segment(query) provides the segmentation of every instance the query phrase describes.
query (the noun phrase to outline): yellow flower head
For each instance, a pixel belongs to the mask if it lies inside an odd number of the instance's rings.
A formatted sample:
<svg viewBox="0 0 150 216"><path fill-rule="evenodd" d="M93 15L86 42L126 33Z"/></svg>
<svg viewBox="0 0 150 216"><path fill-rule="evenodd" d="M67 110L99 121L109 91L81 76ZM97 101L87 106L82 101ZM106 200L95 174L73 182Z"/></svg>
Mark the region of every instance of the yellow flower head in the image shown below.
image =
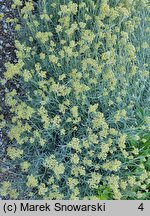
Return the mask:
<svg viewBox="0 0 150 216"><path fill-rule="evenodd" d="M38 181L32 174L27 176L27 181L26 185L29 187L34 187L38 186Z"/></svg>
<svg viewBox="0 0 150 216"><path fill-rule="evenodd" d="M21 166L22 173L23 172L29 171L28 170L30 166L30 163L27 161L23 161L25 162L22 162L20 166Z"/></svg>

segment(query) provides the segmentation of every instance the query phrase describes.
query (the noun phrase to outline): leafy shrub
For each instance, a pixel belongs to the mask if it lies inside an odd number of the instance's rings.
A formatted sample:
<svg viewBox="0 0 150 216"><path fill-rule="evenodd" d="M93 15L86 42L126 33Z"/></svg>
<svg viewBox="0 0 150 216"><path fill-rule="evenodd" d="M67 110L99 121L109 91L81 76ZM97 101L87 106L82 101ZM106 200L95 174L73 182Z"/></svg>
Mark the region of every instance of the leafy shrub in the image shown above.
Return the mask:
<svg viewBox="0 0 150 216"><path fill-rule="evenodd" d="M31 1L26 1L24 7L19 0L14 0L13 8L19 12L20 18L16 22L17 37L15 43L18 62L14 64L7 62L4 77L5 82L11 79L20 86L18 90L14 89L7 91L5 101L12 114L12 118L6 122L3 129L8 130L8 135L12 144L6 149L7 157L6 163L14 175L14 179L2 182L2 196L10 195L10 199L89 199L98 195L99 199L132 199L140 198L148 192L149 174L147 159L150 150L142 145L149 145L147 138L145 144L139 140L138 133L148 134L150 117L148 111L149 80L148 63L149 53L148 46L150 30L147 26L149 15L149 7L146 0L119 0L102 0L64 1L42 0L35 3ZM143 118L139 115L139 110L143 110Z"/></svg>

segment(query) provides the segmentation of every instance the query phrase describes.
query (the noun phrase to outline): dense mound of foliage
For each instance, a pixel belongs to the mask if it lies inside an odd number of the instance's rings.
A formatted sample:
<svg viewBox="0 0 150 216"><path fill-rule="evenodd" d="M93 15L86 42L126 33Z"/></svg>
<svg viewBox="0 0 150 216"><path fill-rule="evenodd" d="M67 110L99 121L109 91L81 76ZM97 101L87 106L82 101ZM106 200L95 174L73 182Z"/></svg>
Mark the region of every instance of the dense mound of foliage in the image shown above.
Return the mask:
<svg viewBox="0 0 150 216"><path fill-rule="evenodd" d="M11 119L3 122L3 130L7 130L12 144L6 149L7 159L3 165L9 167L9 171L13 173L14 178L2 182L1 196L9 195L11 199L125 199L147 199L149 190L149 173L150 163L149 159L150 149L150 119L148 111L149 105L149 69L148 60L150 56L149 48L150 30L148 26L150 8L147 0L85 0L81 1L59 0L38 0L36 4L32 1L26 1L24 6L19 0L14 0L13 8L19 12L20 16L19 20L13 20L16 24L16 55L18 60L17 64L7 63L3 83L11 79L20 86L18 90L14 89L6 93L5 102L9 107L11 114ZM4 167L2 172L8 172Z"/></svg>

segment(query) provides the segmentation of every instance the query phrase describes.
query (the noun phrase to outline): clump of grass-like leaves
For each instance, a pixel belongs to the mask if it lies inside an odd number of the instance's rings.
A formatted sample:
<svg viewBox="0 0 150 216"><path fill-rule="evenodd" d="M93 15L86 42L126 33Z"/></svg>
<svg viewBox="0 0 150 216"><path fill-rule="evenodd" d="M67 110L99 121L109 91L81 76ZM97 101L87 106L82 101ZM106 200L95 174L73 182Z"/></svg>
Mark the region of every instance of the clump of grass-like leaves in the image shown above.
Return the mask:
<svg viewBox="0 0 150 216"><path fill-rule="evenodd" d="M148 111L149 79L149 67L148 63L149 55L149 31L148 25L149 15L149 7L147 1L110 0L56 1L51 0L26 1L24 6L19 0L14 0L13 8L19 12L20 17L16 24L16 54L18 61L15 65L7 62L4 76L5 81L12 79L20 85L19 91L13 90L6 93L5 101L12 114L12 118L4 126L3 130L9 130L8 135L12 144L6 149L7 157L4 166L9 165L10 172L14 172L14 180L4 181L2 187L2 196L9 194L12 199L89 199L93 198L106 199L138 199L147 197L149 181L149 135L149 127L150 119Z"/></svg>

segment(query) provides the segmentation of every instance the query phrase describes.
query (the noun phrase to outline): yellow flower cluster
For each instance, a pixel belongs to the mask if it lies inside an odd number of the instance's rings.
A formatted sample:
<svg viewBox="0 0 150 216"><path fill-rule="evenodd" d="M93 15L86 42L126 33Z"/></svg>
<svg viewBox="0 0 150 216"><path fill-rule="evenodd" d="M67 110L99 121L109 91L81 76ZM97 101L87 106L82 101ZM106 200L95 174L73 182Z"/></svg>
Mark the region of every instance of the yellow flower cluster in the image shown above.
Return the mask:
<svg viewBox="0 0 150 216"><path fill-rule="evenodd" d="M69 5L62 5L60 6L61 12L60 10L59 15L64 14L76 14L77 12L77 7L78 5L77 4L72 2L71 0L68 4Z"/></svg>
<svg viewBox="0 0 150 216"><path fill-rule="evenodd" d="M67 146L77 151L77 152L81 152L80 144L80 140L77 138L73 137L71 141L71 142L68 143Z"/></svg>
<svg viewBox="0 0 150 216"><path fill-rule="evenodd" d="M44 194L48 191L48 187L45 187L47 186L43 183L41 183L38 187L38 194L44 196L42 195L46 195Z"/></svg>
<svg viewBox="0 0 150 216"><path fill-rule="evenodd" d="M84 30L83 32L82 39L88 43L92 43L95 37L95 34L90 30Z"/></svg>
<svg viewBox="0 0 150 216"><path fill-rule="evenodd" d="M13 78L14 75L17 75L21 73L21 70L24 64L21 59L19 62L18 60L18 63L14 65L15 64L7 63L5 64L6 70L6 72L4 74L5 79L9 80L9 79Z"/></svg>
<svg viewBox="0 0 150 216"><path fill-rule="evenodd" d="M50 37L52 36L52 33L50 32L37 32L36 37L38 39L43 43L44 43L48 42Z"/></svg>
<svg viewBox="0 0 150 216"><path fill-rule="evenodd" d="M71 158L71 163L74 164L78 164L80 160L78 155L76 154L74 154Z"/></svg>
<svg viewBox="0 0 150 216"><path fill-rule="evenodd" d="M27 186L32 188L33 187L37 187L38 185L38 181L32 174L27 176L27 180L26 184Z"/></svg>
<svg viewBox="0 0 150 216"><path fill-rule="evenodd" d="M27 161L23 161L25 162L22 162L20 166L21 166L22 173L23 172L29 171L28 170L30 166L30 163Z"/></svg>
<svg viewBox="0 0 150 216"><path fill-rule="evenodd" d="M51 89L55 94L56 92L57 96L65 96L70 94L71 90L71 88L69 87L64 86L66 85L61 85L60 83L56 83L54 81L51 87Z"/></svg>
<svg viewBox="0 0 150 216"><path fill-rule="evenodd" d="M44 124L44 128L48 128L49 124L50 124L50 120L49 119L47 110L43 107L45 106L41 106L39 110L38 109L38 113L41 117L41 119Z"/></svg>
<svg viewBox="0 0 150 216"><path fill-rule="evenodd" d="M11 183L8 181L4 181L2 184L0 191L0 192L2 196L6 196L8 194L10 186L11 186Z"/></svg>
<svg viewBox="0 0 150 216"><path fill-rule="evenodd" d="M113 191L114 195L114 199L119 200L120 200L122 196L120 191L119 188L119 176L112 175L108 177L107 178L107 179L109 186Z"/></svg>
<svg viewBox="0 0 150 216"><path fill-rule="evenodd" d="M20 158L23 154L23 150L13 147L8 147L7 150L7 155L13 160L17 159L15 158Z"/></svg>
<svg viewBox="0 0 150 216"><path fill-rule="evenodd" d="M56 115L52 120L51 118L51 123L52 123L54 127L59 128L60 126L61 121L62 121L59 115Z"/></svg>
<svg viewBox="0 0 150 216"><path fill-rule="evenodd" d="M11 108L11 111L17 114L18 119L25 119L29 120L33 114L35 112L33 108L29 106L24 102L19 103L21 104L15 105L15 106Z"/></svg>
<svg viewBox="0 0 150 216"><path fill-rule="evenodd" d="M17 6L21 6L22 5L22 1L20 0L13 0L12 8L16 8Z"/></svg>
<svg viewBox="0 0 150 216"><path fill-rule="evenodd" d="M118 171L120 169L121 165L121 161L117 160L116 158L115 160L104 163L102 166L103 169L111 171Z"/></svg>
<svg viewBox="0 0 150 216"><path fill-rule="evenodd" d="M4 13L0 13L0 21L2 21L4 17Z"/></svg>
<svg viewBox="0 0 150 216"><path fill-rule="evenodd" d="M89 187L93 189L97 189L102 177L103 176L95 172L93 172L92 174L91 172L91 177L88 181Z"/></svg>
<svg viewBox="0 0 150 216"><path fill-rule="evenodd" d="M114 120L116 124L121 118L127 119L126 118L126 111L124 110L118 110L114 116Z"/></svg>
<svg viewBox="0 0 150 216"><path fill-rule="evenodd" d="M110 147L111 147L113 141L111 141L113 140L109 138L108 142L106 143L102 143L101 146L101 151L99 155L98 156L99 159L106 160L107 156L110 151Z"/></svg>
<svg viewBox="0 0 150 216"><path fill-rule="evenodd" d="M89 108L88 112L91 113L95 113L98 107L98 104L93 104L95 105L90 105Z"/></svg>
<svg viewBox="0 0 150 216"><path fill-rule="evenodd" d="M29 2L25 2L25 6L21 9L21 13L24 15L29 12L33 11L34 10L33 1L31 0Z"/></svg>
<svg viewBox="0 0 150 216"><path fill-rule="evenodd" d="M58 163L58 162L55 157L55 155L52 155L46 158L45 159L43 164L44 166L45 167L50 169L53 170L54 173L57 179L61 178L60 177L60 175L62 175L64 173L65 169L64 165L62 164L64 163Z"/></svg>
<svg viewBox="0 0 150 216"><path fill-rule="evenodd" d="M97 128L104 127L108 124L105 122L104 114L100 112L97 112L95 116L92 121L92 124L93 128Z"/></svg>

